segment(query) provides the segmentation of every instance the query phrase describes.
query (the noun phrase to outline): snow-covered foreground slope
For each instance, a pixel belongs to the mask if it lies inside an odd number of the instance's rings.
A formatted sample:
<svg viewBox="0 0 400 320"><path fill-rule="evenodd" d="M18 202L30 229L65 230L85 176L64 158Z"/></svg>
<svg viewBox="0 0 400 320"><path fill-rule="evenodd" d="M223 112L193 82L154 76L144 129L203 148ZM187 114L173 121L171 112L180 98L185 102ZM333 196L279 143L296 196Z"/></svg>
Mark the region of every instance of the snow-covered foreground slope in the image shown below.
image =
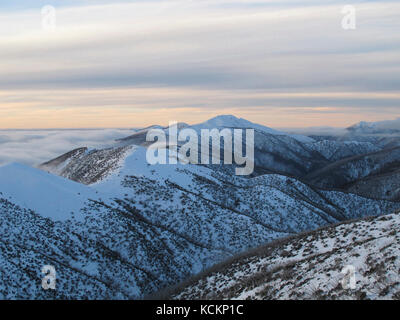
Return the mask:
<svg viewBox="0 0 400 320"><path fill-rule="evenodd" d="M285 239L257 249L219 265L169 292L173 299L400 299L400 259L399 255L400 245L400 213L350 222ZM344 279L343 269L355 271L355 287L351 288L349 280Z"/></svg>
<svg viewBox="0 0 400 320"><path fill-rule="evenodd" d="M251 179L234 176L225 167L188 165L149 165L145 160L146 148L128 146L119 150L113 149L82 151L78 158L83 162L71 161L69 174L92 184L82 185L35 169L18 166L4 167L0 188L0 226L2 237L0 241L0 265L1 275L0 296L11 298L139 298L183 280L236 254L278 239L340 221L399 210L400 203L373 200L341 192L316 190L294 179L279 175L266 175ZM59 277L58 288L53 294L42 290L40 284L42 265L55 265ZM54 205L63 210L62 220L49 209L47 194L55 199ZM65 200L58 192L66 195Z"/></svg>
<svg viewBox="0 0 400 320"><path fill-rule="evenodd" d="M0 231L2 235L0 242L0 298L16 299L135 299L166 285L183 279L189 275L195 273L215 261L215 257L227 255L221 250L205 247L201 243L178 235L172 228L156 225L145 219L133 208L122 210L108 206L100 202L94 202L86 208L83 222L69 220L61 222L45 218L35 212L21 208L6 200L0 198ZM53 265L57 273L57 290L44 291L41 286L41 270L44 265Z"/></svg>

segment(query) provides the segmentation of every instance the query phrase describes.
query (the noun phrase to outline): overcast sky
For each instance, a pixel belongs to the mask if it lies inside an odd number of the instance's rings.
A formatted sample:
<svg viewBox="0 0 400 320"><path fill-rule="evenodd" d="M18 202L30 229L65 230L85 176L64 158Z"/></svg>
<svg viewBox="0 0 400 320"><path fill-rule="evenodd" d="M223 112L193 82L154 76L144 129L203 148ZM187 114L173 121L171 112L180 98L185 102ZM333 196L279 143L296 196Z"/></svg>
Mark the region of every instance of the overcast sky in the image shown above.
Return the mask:
<svg viewBox="0 0 400 320"><path fill-rule="evenodd" d="M136 127L157 123L166 124L171 120L193 123L200 122L218 114L232 114L272 127L333 126L347 126L361 120L374 121L400 117L400 1L280 0L193 0L93 1L53 0L0 1L0 128L47 128ZM341 11L344 5L353 5L356 9L356 30L344 30L341 23L344 16ZM52 5L56 10L56 28L43 28L43 5Z"/></svg>

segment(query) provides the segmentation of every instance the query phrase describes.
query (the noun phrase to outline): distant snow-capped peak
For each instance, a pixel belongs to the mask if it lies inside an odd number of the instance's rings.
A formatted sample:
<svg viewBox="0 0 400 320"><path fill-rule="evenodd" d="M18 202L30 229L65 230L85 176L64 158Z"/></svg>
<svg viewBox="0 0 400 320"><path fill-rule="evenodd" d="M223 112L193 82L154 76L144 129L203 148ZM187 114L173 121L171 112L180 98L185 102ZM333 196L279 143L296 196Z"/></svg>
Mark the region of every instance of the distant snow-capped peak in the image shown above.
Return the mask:
<svg viewBox="0 0 400 320"><path fill-rule="evenodd" d="M190 126L190 127L198 131L202 129L210 129L215 128L219 129L224 128L230 128L253 129L267 134L276 135L289 136L299 141L304 143L309 142L313 142L313 139L302 135L293 134L289 134L285 132L276 130L259 124L257 124L242 118L238 118L232 115L220 115L206 121L202 123Z"/></svg>

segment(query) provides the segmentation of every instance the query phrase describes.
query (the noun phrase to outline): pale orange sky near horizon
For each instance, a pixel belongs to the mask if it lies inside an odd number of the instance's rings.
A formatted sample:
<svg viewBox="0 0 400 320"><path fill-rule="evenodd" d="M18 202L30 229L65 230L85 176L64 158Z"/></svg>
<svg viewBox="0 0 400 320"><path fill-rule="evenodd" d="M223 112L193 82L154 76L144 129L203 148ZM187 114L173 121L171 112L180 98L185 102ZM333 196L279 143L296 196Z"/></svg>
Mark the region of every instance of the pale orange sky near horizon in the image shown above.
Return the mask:
<svg viewBox="0 0 400 320"><path fill-rule="evenodd" d="M354 93L350 92L344 93L339 92L321 93L275 93L259 91L251 91L201 90L182 88L110 88L89 90L78 89L74 90L51 90L0 91L0 102L2 98L10 102L1 103L0 114L0 129L40 129L63 128L122 128L143 127L155 124L166 125L171 121L185 122L190 124L199 123L221 114L231 114L261 124L275 128L295 128L321 126L346 127L361 121L377 121L393 119L400 116L400 112L389 115L385 113L378 116L376 112L351 112L346 108L340 108L322 105L317 107L297 106L274 106L273 101L279 101L283 99L293 99L297 101L303 99L350 99L361 96L367 99L400 99L400 93ZM241 101L250 99L270 99L269 105L248 105L240 107ZM191 100L198 101L199 107L185 107L186 103ZM214 108L217 104L224 107Z"/></svg>
<svg viewBox="0 0 400 320"><path fill-rule="evenodd" d="M315 112L311 114L305 114L302 116L298 113L292 114L288 113L266 112L262 113L258 112L241 111L237 109L225 109L220 112L206 112L203 110L181 110L162 112L146 112L126 114L119 114L109 110L96 111L94 114L84 112L80 113L71 113L67 111L63 111L56 114L51 114L47 113L43 114L37 113L37 118L33 117L19 119L15 118L13 123L8 121L0 121L0 130L15 129L77 129L82 128L86 129L103 128L139 128L157 124L165 126L171 121L184 122L190 124L194 124L202 122L219 115L231 114L239 118L243 118L247 120L273 128L294 128L321 127L325 126L330 127L345 128L361 121L373 122L377 121L390 120L400 117L400 113L392 117L384 116L378 117L374 114L367 115L340 113L334 115Z"/></svg>

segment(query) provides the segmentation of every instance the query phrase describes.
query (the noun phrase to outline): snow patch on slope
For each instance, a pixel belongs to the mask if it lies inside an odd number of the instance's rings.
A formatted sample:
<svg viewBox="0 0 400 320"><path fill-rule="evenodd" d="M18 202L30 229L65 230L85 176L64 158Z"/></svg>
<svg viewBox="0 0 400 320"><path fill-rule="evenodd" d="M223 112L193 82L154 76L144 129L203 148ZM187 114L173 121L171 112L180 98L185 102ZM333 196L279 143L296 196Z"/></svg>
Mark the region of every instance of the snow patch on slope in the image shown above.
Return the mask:
<svg viewBox="0 0 400 320"><path fill-rule="evenodd" d="M82 215L80 212L89 198L98 198L96 191L86 186L58 176L24 165L16 163L11 163L0 167L0 194L2 198L6 198L16 204L24 208L33 210L43 216L55 220L65 220L73 218L71 212L74 212L75 219L82 220Z"/></svg>

